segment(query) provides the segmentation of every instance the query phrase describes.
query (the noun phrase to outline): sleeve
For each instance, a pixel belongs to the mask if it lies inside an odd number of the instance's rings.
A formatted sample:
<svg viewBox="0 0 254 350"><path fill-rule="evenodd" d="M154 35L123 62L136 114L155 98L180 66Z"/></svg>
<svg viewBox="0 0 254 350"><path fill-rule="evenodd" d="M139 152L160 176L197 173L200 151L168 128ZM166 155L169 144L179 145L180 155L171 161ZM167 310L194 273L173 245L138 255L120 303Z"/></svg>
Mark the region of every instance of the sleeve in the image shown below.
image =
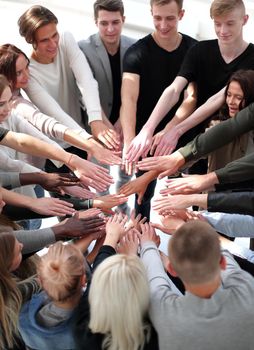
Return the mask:
<svg viewBox="0 0 254 350"><path fill-rule="evenodd" d="M100 249L94 261L93 266L93 272L99 264L107 258L111 256L116 254L116 252L114 248L110 246L104 245L100 248Z"/></svg>
<svg viewBox="0 0 254 350"><path fill-rule="evenodd" d="M30 300L33 294L38 293L41 291L41 287L37 278L35 277L37 276L32 276L32 277L17 283L18 288L22 296L22 302L23 304L29 300Z"/></svg>
<svg viewBox="0 0 254 350"><path fill-rule="evenodd" d="M18 187L22 186L21 185L20 183L19 172L8 172L10 173L2 172L4 173L0 173L0 185L5 188L8 189L12 189Z"/></svg>
<svg viewBox="0 0 254 350"><path fill-rule="evenodd" d="M0 146L0 168L2 171L13 172L41 172L41 169L35 167L21 160L11 159L13 158L9 157L4 148L4 146Z"/></svg>
<svg viewBox="0 0 254 350"><path fill-rule="evenodd" d="M210 212L214 212L218 211L228 213L236 213L248 215L254 215L254 192L234 192L230 193L216 192L208 192L208 206L207 210Z"/></svg>
<svg viewBox="0 0 254 350"><path fill-rule="evenodd" d="M254 153L251 153L251 154L236 160L230 163L229 163L223 168L216 170L215 172L218 178L220 184L231 183L235 183L247 181L253 179L254 169Z"/></svg>
<svg viewBox="0 0 254 350"><path fill-rule="evenodd" d="M214 127L209 129L204 133L199 135L191 142L184 147L179 149L179 151L183 156L187 162L193 160L198 159L203 156L208 154L217 149L229 143L237 137L249 131L253 130L254 126L254 120L253 116L254 112L254 102L247 107L242 110L234 117L222 122Z"/></svg>
<svg viewBox="0 0 254 350"><path fill-rule="evenodd" d="M144 53L142 56L142 51L138 45L134 44L130 47L129 47L124 56L123 61L123 72L136 74L141 76L142 62L144 62Z"/></svg>
<svg viewBox="0 0 254 350"><path fill-rule="evenodd" d="M22 243L24 246L22 252L23 254L27 254L35 252L40 250L46 247L47 245L55 243L55 236L53 230L49 228L44 228L46 229L30 230L23 230L13 231L14 234L18 241Z"/></svg>
<svg viewBox="0 0 254 350"><path fill-rule="evenodd" d="M50 94L41 85L32 75L30 75L29 82L29 86L25 90L30 100L40 109L40 106L44 106L45 111L48 115L52 115L56 119L62 124L71 129L78 130L82 131L84 136L87 135L86 138L91 136L83 129L81 127L71 116L67 114Z"/></svg>
<svg viewBox="0 0 254 350"><path fill-rule="evenodd" d="M86 108L89 120L89 123L96 120L102 120L102 116L99 95L98 83L94 78L91 69L85 56L78 46L74 38L71 33L66 33L61 34L64 36L66 51L70 64L72 70L76 80L78 86L82 96L82 100Z"/></svg>
<svg viewBox="0 0 254 350"><path fill-rule="evenodd" d="M176 287L172 281L170 280L165 271L161 260L160 255L155 243L151 242L147 242L141 246L141 251L140 256L146 268L147 273L149 281L151 293L156 294L158 299L161 299L161 297L166 298L168 294L174 293L181 295L181 293Z"/></svg>
<svg viewBox="0 0 254 350"><path fill-rule="evenodd" d="M250 215L232 214L220 212L214 212L216 213L208 212L202 212L202 215L217 232L224 234L230 237L254 237L253 229L254 223L254 217Z"/></svg>
<svg viewBox="0 0 254 350"><path fill-rule="evenodd" d="M231 275L236 272L243 272L242 270L236 261L230 253L226 250L222 250L222 254L226 259L226 270L225 270L221 272L222 282L226 282L224 281Z"/></svg>
<svg viewBox="0 0 254 350"><path fill-rule="evenodd" d="M0 142L1 142L9 131L9 130L6 129L2 127L0 127Z"/></svg>
<svg viewBox="0 0 254 350"><path fill-rule="evenodd" d="M19 96L15 101L14 107L15 111L19 114L24 118L37 129L47 136L55 138L59 140L64 140L64 134L68 127L62 124L55 119L47 115L42 113L29 101Z"/></svg>
<svg viewBox="0 0 254 350"><path fill-rule="evenodd" d="M196 74L197 68L197 63L200 61L196 58L199 56L198 49L199 51L199 45L193 45L188 51L182 63L180 70L177 75L178 76L184 77L188 82L197 81L197 72Z"/></svg>

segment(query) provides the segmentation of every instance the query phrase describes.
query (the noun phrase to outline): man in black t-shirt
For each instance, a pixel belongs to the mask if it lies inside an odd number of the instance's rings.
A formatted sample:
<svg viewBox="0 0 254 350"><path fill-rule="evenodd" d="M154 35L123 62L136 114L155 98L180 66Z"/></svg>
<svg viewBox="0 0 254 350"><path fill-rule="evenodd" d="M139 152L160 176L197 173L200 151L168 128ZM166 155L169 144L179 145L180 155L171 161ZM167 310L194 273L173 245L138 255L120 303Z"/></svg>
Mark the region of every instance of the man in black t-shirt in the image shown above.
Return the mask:
<svg viewBox="0 0 254 350"><path fill-rule="evenodd" d="M228 80L232 73L240 69L254 69L254 45L250 44L243 40L243 26L248 22L248 16L245 12L245 7L242 0L214 0L211 5L210 11L210 15L214 22L215 33L219 39L199 42L198 44L191 48L185 58L180 70L172 84L165 89L151 115L139 134L133 142L134 146L131 150L136 157L142 155L144 149L151 147L156 150L154 154L158 156L171 153L174 149L180 136L216 112L220 107L224 101L224 88ZM195 82L197 87L197 107L201 107L188 117L174 118L163 134L157 135L152 140L152 136L155 131L157 126L172 108L186 85L190 81ZM136 160L133 156L129 156L130 161Z"/></svg>
<svg viewBox="0 0 254 350"><path fill-rule="evenodd" d="M188 36L178 32L178 24L184 14L182 7L182 1L178 0L169 0L165 5L165 0L162 5L160 0L151 0L151 8L155 29L153 33L143 38L130 47L126 53L123 64L122 103L120 115L124 138L124 145L123 158L127 173L132 173L132 164L128 162L128 156L135 156L132 151L131 143L135 136L141 129L148 119L160 96L163 91L175 78L181 66L181 64L189 48L195 44L196 40ZM183 94L173 110L168 113L165 121L158 126L157 131L161 130L174 116L182 113L188 115L192 112L195 105L194 92L193 85L186 90L189 94L180 108L183 98ZM155 182L153 182L147 190L141 205L142 194L138 198L138 205L136 205L136 211L149 219L150 209L150 201L154 192ZM129 194L129 183L120 190L123 193ZM134 180L138 185L138 180ZM139 172L137 176L142 175Z"/></svg>

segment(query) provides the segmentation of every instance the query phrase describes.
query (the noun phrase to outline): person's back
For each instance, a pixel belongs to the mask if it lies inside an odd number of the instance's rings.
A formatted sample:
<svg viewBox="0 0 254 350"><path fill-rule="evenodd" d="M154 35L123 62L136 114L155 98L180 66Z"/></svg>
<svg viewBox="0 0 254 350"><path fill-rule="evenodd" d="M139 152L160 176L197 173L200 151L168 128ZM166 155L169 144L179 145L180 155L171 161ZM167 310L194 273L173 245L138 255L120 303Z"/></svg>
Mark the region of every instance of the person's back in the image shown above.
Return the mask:
<svg viewBox="0 0 254 350"><path fill-rule="evenodd" d="M220 252L219 240L215 231L206 223L194 221L181 226L172 237L169 244L169 252L170 262L167 270L174 276L178 275L184 283L186 290L185 296L175 293L173 282L167 279L160 262L154 260L158 257L155 246L149 242L143 243L141 255L148 271L151 293L151 302L150 317L158 333L160 350L168 349L170 343L170 349L204 349L208 350L223 349L252 349L254 314L254 301L253 297L254 289L254 281L252 276L242 270L227 251Z"/></svg>
<svg viewBox="0 0 254 350"><path fill-rule="evenodd" d="M38 270L38 274L44 291L34 297L24 305L20 313L19 328L20 333L28 348L42 350L49 349L70 350L75 348L71 327L74 310L82 294L82 287L85 282L84 256L73 244L63 245L60 241L49 248L48 253L42 257Z"/></svg>

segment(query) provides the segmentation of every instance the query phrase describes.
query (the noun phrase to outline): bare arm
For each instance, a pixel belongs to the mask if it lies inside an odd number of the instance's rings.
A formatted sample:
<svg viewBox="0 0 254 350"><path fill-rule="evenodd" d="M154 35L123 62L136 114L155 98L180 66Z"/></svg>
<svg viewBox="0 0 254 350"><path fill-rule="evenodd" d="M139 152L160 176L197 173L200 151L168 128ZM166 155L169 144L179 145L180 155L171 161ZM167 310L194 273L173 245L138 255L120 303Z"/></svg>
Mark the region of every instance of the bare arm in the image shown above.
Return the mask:
<svg viewBox="0 0 254 350"><path fill-rule="evenodd" d="M185 90L183 102L182 103L176 112L174 118L167 124L165 128L156 134L153 138L150 154L156 156L166 155L171 153L175 149L179 136L176 132L176 138L172 137L170 130L177 126L193 113L196 107L197 97L197 90L196 83L192 82L193 83L189 83L187 89Z"/></svg>
<svg viewBox="0 0 254 350"><path fill-rule="evenodd" d="M122 127L123 132L124 142L123 161L126 161L125 157L129 147L132 140L135 136L136 118L137 102L139 94L139 90L140 76L136 74L130 73L124 73L123 76L122 82L121 97L122 103L120 111L120 119ZM127 172L128 174L128 170L126 168Z"/></svg>
<svg viewBox="0 0 254 350"><path fill-rule="evenodd" d="M169 87L165 89L159 100L151 114L148 120L139 133L134 139L131 144L127 157L129 161L137 161L141 157L146 157L152 145L152 137L157 126L160 122L170 110L177 102L183 89L187 83L186 79L182 77L177 77L174 81Z"/></svg>

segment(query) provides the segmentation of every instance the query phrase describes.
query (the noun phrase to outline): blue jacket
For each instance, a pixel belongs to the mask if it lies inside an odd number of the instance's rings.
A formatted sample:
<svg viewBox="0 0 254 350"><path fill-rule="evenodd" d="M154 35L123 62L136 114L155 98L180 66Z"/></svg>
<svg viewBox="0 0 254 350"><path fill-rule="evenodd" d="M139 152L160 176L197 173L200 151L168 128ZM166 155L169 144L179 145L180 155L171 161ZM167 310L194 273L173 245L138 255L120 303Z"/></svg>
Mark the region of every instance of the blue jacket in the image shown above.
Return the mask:
<svg viewBox="0 0 254 350"><path fill-rule="evenodd" d="M46 294L43 292L33 296L29 302L25 303L21 310L19 320L19 330L22 337L25 343L30 349L43 350L49 349L60 350L70 350L75 349L75 346L71 329L72 316L67 320L61 323L57 326L46 328L39 325L36 320L36 315L40 308L42 307L46 297Z"/></svg>

